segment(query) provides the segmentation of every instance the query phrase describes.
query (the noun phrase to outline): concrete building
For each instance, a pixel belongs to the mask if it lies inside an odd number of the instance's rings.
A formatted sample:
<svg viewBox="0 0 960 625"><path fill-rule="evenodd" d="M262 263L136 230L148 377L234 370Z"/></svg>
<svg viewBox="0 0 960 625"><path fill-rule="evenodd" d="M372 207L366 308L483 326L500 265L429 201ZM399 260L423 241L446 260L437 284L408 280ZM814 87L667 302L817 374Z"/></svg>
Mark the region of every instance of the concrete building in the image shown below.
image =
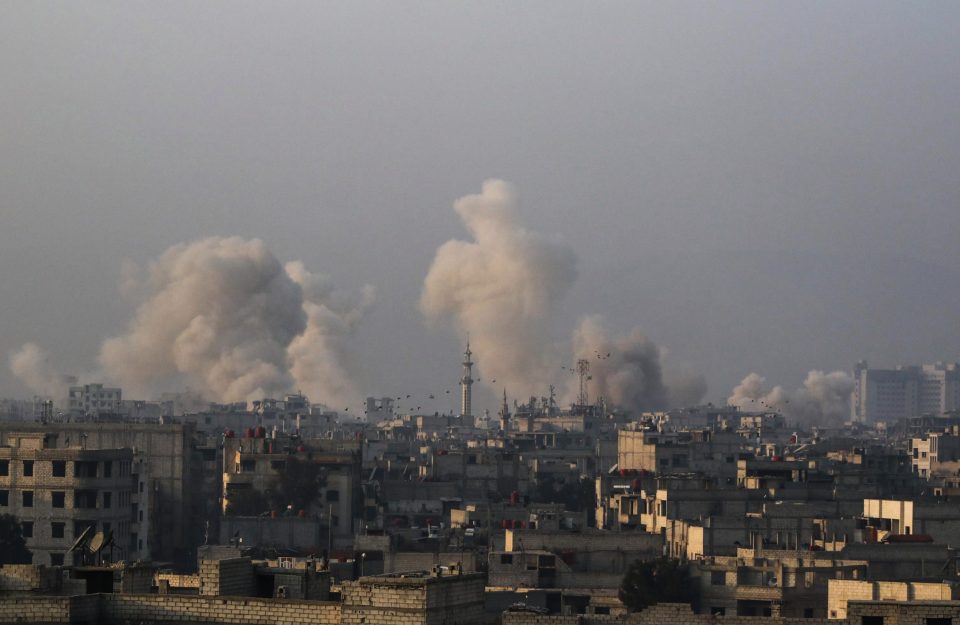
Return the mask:
<svg viewBox="0 0 960 625"><path fill-rule="evenodd" d="M921 478L928 478L949 467L952 474L956 469L960 460L960 437L950 433L932 432L923 438L911 438L908 450L911 458L911 466L914 473Z"/></svg>
<svg viewBox="0 0 960 625"><path fill-rule="evenodd" d="M836 579L864 579L867 567L866 561L842 560L828 554L779 550L764 550L759 545L756 549L740 548L736 556L719 556L702 559L692 564L694 583L698 592L700 611L707 614L737 616L781 616L799 618L823 618L827 616L828 581Z"/></svg>
<svg viewBox="0 0 960 625"><path fill-rule="evenodd" d="M854 367L854 389L851 400L851 421L871 423L879 421L893 421L927 414L938 415L960 409L960 365L939 363L900 367L893 369L870 369L866 361L861 361Z"/></svg>
<svg viewBox="0 0 960 625"><path fill-rule="evenodd" d="M89 384L69 387L67 411L74 415L97 416L104 414L120 414L122 405L122 392L120 388L111 388L105 387L101 384Z"/></svg>
<svg viewBox="0 0 960 625"><path fill-rule="evenodd" d="M144 557L145 553L138 549L139 543L134 491L136 477L132 472L133 455L131 449L91 450L79 448L49 448L42 434L27 433L7 437L6 446L0 446L0 512L14 515L19 522L35 564L62 565L80 563L81 552L66 554L74 542L88 527L94 532L112 534L113 544L110 552L114 560Z"/></svg>
<svg viewBox="0 0 960 625"><path fill-rule="evenodd" d="M102 423L0 423L0 446L14 446L15 439L28 433L43 435L45 449L65 449L106 450L131 449L136 462L140 463L136 487L137 518L142 511L150 526L150 541L144 540L153 559L189 566L196 562L196 546L202 543L206 524L203 516L204 504L209 498L218 499L219 489L209 493L201 476L201 459L197 451L194 427L188 424ZM149 509L143 508L145 500L149 500ZM141 530L138 541L146 538Z"/></svg>
<svg viewBox="0 0 960 625"><path fill-rule="evenodd" d="M225 438L223 453L223 488L222 499L223 511L227 512L233 500L245 492L254 491L264 495L274 488L276 481L283 473L289 458L322 466L323 484L316 500L309 510L304 510L303 515L322 519L332 527L333 536L344 542L352 539L354 532L355 500L360 478L360 453L355 441L342 441L318 439L312 440L281 436L266 438L262 430L245 433L254 435L240 438ZM312 530L300 529L302 537L312 535ZM261 536L283 536L270 532L264 533L258 528ZM292 510L291 514L299 514L300 510ZM274 513L284 513L283 509Z"/></svg>

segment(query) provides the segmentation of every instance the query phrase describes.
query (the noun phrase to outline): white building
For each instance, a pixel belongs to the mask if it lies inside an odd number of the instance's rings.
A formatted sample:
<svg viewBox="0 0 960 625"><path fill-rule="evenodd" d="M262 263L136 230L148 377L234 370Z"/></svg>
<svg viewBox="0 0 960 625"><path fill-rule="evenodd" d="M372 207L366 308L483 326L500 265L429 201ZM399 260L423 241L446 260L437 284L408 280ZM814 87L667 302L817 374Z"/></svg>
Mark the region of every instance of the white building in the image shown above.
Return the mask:
<svg viewBox="0 0 960 625"><path fill-rule="evenodd" d="M960 365L940 363L900 367L893 369L870 369L865 361L860 361L854 368L854 390L851 402L851 420L862 422L892 421L901 418L932 414L937 415L960 409Z"/></svg>
<svg viewBox="0 0 960 625"><path fill-rule="evenodd" d="M68 410L72 413L86 415L117 414L121 412L122 393L120 388L108 388L100 384L89 384L69 387L68 404Z"/></svg>

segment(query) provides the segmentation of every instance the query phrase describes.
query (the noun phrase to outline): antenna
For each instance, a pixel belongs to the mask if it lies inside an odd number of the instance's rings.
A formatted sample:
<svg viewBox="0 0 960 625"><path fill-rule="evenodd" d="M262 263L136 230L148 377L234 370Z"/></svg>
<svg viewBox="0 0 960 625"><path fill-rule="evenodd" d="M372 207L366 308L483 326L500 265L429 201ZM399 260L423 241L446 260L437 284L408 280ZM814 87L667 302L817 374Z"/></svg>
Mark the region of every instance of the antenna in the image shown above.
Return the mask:
<svg viewBox="0 0 960 625"><path fill-rule="evenodd" d="M576 367L579 378L579 388L578 403L582 406L586 406L588 403L587 380L589 379L590 364L587 359L581 359L576 362Z"/></svg>

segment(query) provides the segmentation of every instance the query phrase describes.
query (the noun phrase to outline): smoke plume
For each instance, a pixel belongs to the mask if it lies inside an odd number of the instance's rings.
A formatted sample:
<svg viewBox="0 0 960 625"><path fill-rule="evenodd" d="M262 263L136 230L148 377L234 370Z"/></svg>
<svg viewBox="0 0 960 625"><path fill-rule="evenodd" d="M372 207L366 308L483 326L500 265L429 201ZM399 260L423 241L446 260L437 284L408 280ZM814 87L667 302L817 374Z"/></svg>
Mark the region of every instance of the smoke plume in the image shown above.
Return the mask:
<svg viewBox="0 0 960 625"><path fill-rule="evenodd" d="M468 335L484 381L498 379L521 397L541 393L555 377L560 368L561 358L549 334L549 315L577 278L576 257L571 247L559 239L528 231L517 223L515 193L509 184L500 180L487 180L479 194L461 198L453 205L472 237L472 241L450 240L438 249L425 281L420 302L421 309L428 319L451 317L462 334Z"/></svg>
<svg viewBox="0 0 960 625"><path fill-rule="evenodd" d="M808 374L801 387L791 393L786 392L780 385L768 390L763 377L755 373L748 374L733 390L727 403L747 411L779 411L791 421L807 426L820 425L829 426L842 424L849 415L849 403L854 384L851 376L842 370L829 373L813 369Z"/></svg>
<svg viewBox="0 0 960 625"><path fill-rule="evenodd" d="M573 347L575 359L588 361L590 368L590 381L589 388L593 401L601 395L609 402L633 411L655 410L666 407L668 393L663 381L659 348L636 328L629 335L621 337L609 337L600 316L590 316L583 319L573 335ZM579 381L574 379L571 388L579 386Z"/></svg>
<svg viewBox="0 0 960 625"><path fill-rule="evenodd" d="M124 292L136 295L139 306L125 333L103 342L99 356L102 377L122 387L126 396L148 397L160 391L189 385L211 400L226 402L245 401L277 396L301 388L314 401L346 406L360 399L343 366L343 344L373 300L369 288L357 302L338 294L326 278L309 273L299 262L282 265L260 240L214 237L170 247L143 272L125 271ZM17 376L29 383L23 364Z"/></svg>
<svg viewBox="0 0 960 625"><path fill-rule="evenodd" d="M517 203L512 187L502 180L487 180L480 194L461 198L453 205L474 240L470 241L451 240L439 248L427 276L421 298L421 309L430 320L450 316L462 334L468 334L484 383L497 378L518 396L538 395L559 378L564 359L550 334L551 314L577 278L576 257L571 247L561 240L528 231L519 225L515 214ZM674 401L697 403L706 391L702 376L678 374L675 392L665 386L662 351L636 329L625 337L609 338L600 317L586 317L572 335L573 360L583 358L591 361L590 397L602 396L609 402L634 411L664 408ZM579 387L576 380L568 386L566 400L574 401Z"/></svg>
<svg viewBox="0 0 960 625"><path fill-rule="evenodd" d="M27 343L10 355L9 361L10 369L19 380L32 391L38 395L52 398L56 400L61 400L67 396L69 382L65 376L58 372L50 362L49 356L37 345L33 343Z"/></svg>
<svg viewBox="0 0 960 625"><path fill-rule="evenodd" d="M355 383L355 378L346 372L347 353L345 347L346 338L354 332L357 326L373 304L375 292L371 286L365 286L359 296L351 297L338 293L327 277L311 273L298 261L286 264L286 273L302 288L307 322L304 332L293 339L287 350L291 373L299 389L309 397L320 399L337 409L341 406L356 405L360 397L360 393Z"/></svg>
<svg viewBox="0 0 960 625"><path fill-rule="evenodd" d="M699 403L706 391L706 384L701 376L687 372L671 373L672 386L666 384L665 353L636 327L626 336L610 336L600 315L592 315L583 319L573 334L573 350L575 360L586 360L590 365L588 388L592 402L601 396L608 402L635 413ZM574 379L568 387L567 397L572 401L579 391L579 379Z"/></svg>

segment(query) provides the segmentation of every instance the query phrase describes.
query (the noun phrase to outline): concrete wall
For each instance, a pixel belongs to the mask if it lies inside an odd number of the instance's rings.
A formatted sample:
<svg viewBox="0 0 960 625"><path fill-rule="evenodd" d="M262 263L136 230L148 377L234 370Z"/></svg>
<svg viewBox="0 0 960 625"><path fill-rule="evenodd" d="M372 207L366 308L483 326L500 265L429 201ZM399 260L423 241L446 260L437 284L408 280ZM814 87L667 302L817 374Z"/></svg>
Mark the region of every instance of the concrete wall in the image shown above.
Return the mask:
<svg viewBox="0 0 960 625"><path fill-rule="evenodd" d="M485 622L484 607L485 576L481 574L467 574L462 576L430 577L417 577L363 578L355 582L344 583L342 587L342 625L376 624L405 625L467 625Z"/></svg>
<svg viewBox="0 0 960 625"><path fill-rule="evenodd" d="M218 560L201 560L199 575L199 594L206 596L247 596L253 594L255 580L253 566L250 557L242 557Z"/></svg>
<svg viewBox="0 0 960 625"><path fill-rule="evenodd" d="M659 604L643 611L623 617L595 615L561 616L543 616L530 613L512 612L503 613L501 621L502 625L680 625L835 625L836 621L821 619L803 618L718 616L694 614L688 604Z"/></svg>
<svg viewBox="0 0 960 625"><path fill-rule="evenodd" d="M828 583L828 600L827 613L830 618L843 619L848 617L848 602L859 601L948 601L954 598L955 592L953 585L946 583L892 582L880 582L861 580L842 580L830 579Z"/></svg>
<svg viewBox="0 0 960 625"><path fill-rule="evenodd" d="M326 549L327 533L326 527L316 518L248 516L223 516L220 521L220 541L226 545L238 532L244 546L261 547L282 546L310 550Z"/></svg>

